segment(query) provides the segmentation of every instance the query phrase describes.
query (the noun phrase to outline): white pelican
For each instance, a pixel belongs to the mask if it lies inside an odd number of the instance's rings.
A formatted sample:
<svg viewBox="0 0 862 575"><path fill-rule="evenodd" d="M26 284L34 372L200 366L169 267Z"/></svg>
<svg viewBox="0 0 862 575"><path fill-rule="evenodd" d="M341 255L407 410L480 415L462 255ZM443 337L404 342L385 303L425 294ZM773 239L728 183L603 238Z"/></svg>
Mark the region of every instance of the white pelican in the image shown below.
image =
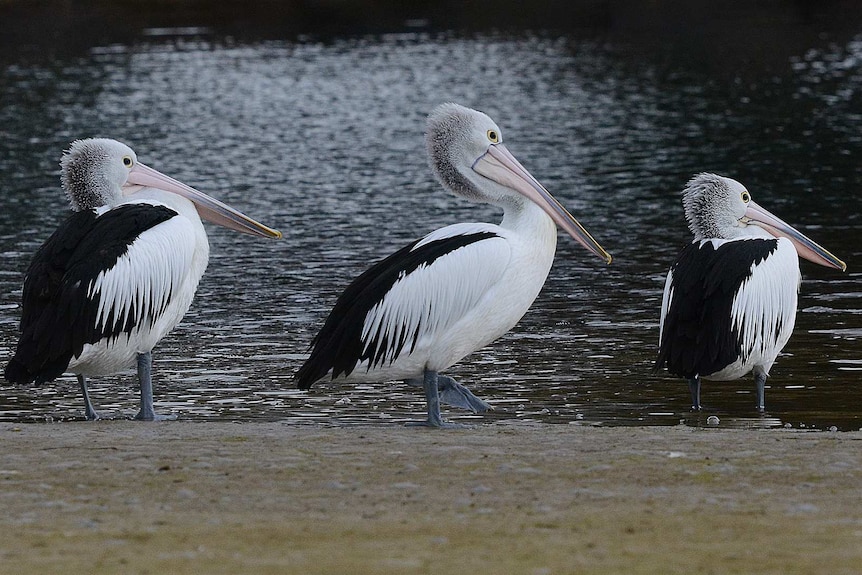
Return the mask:
<svg viewBox="0 0 862 575"><path fill-rule="evenodd" d="M500 129L486 114L450 103L436 107L427 120L426 146L433 172L447 190L470 200L495 204L505 211L501 224L461 223L436 230L372 266L352 282L342 294L312 344L311 355L294 377L300 390L327 376L345 382L375 382L398 379L423 387L427 403L427 420L417 424L433 427L450 426L441 419L439 401L481 413L491 407L441 371L508 332L526 312L542 288L554 259L558 224L586 248L610 264L611 257L570 214L506 149Z"/></svg>
<svg viewBox="0 0 862 575"><path fill-rule="evenodd" d="M798 256L823 266L846 270L845 263L786 223L756 204L745 187L735 180L709 173L701 173L690 180L682 195L685 215L695 240L680 253L667 275L661 311L660 348L655 369L666 367L670 373L689 379L693 409L700 410L700 379L723 381L734 380L753 371L756 387L757 410L765 410L764 388L771 366L793 332L801 277Z"/></svg>
<svg viewBox="0 0 862 575"><path fill-rule="evenodd" d="M5 369L5 378L14 383L47 382L66 372L76 373L83 395L87 420L98 419L87 390L86 377L111 374L137 364L141 395L141 408L135 419L150 420L166 418L154 414L151 375L151 351L158 342L178 324L190 306L208 261L209 245L200 217L241 232L271 238L281 237L280 232L268 228L224 204L139 162L133 149L111 139L75 140L61 159L61 182L74 212L37 251L25 277L22 298L21 334L15 355Z"/></svg>

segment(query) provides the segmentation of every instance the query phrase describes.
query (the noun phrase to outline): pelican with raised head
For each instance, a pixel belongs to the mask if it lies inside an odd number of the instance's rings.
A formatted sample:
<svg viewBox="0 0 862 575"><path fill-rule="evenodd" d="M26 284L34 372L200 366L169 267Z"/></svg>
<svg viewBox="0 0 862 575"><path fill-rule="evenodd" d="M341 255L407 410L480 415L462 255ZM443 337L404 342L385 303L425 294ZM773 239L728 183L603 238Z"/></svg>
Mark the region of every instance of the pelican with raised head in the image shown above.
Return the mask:
<svg viewBox="0 0 862 575"><path fill-rule="evenodd" d="M699 410L701 379L729 382L753 371L756 388L756 407L760 412L765 410L765 384L771 367L790 337L794 327L800 281L799 256L820 265L845 271L845 263L801 233L755 203L747 189L737 181L710 173L701 173L690 180L683 194L685 216L695 239L679 255L667 274L661 311L659 352L655 367L688 379L693 409Z"/></svg>
<svg viewBox="0 0 862 575"><path fill-rule="evenodd" d="M282 237L280 233L261 224L230 207L139 162L133 149L112 139L86 139L73 142L61 160L61 182L74 211L36 252L25 277L22 296L21 333L15 354L5 369L6 380L17 383L48 382L67 372L76 374L82 391L87 419L98 419L88 393L86 377L112 374L137 364L142 405L135 419L148 420L165 419L154 412L151 380L152 348L179 323L191 304L199 282L208 263L209 243L200 217L246 234L272 238Z"/></svg>
<svg viewBox="0 0 862 575"><path fill-rule="evenodd" d="M344 382L376 382L399 379L423 387L427 403L427 420L418 423L433 427L450 426L441 418L439 402L481 413L491 407L442 371L508 332L521 319L541 290L554 260L558 225L592 253L610 263L611 257L548 191L505 148L501 130L486 114L451 103L438 106L427 120L426 146L433 172L447 190L468 199L500 206L504 213L502 224L458 223L432 232L372 266L346 287L313 342L310 356L294 377L300 390L325 377Z"/></svg>

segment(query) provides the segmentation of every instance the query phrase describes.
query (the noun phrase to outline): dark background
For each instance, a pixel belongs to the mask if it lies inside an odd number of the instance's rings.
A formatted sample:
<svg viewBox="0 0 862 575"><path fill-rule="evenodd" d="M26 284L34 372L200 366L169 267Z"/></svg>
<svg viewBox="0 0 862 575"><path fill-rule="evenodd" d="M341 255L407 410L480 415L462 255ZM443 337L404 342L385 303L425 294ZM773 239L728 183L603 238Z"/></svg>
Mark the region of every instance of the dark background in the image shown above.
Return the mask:
<svg viewBox="0 0 862 575"><path fill-rule="evenodd" d="M682 52L708 51L715 56L764 62L808 43L824 33L842 35L858 32L862 18L862 6L855 0L706 0L533 0L526 3L512 0L444 1L414 0L407 2L385 0L0 0L0 47L6 55L26 50L36 55L67 53L113 42L129 43L170 27L206 27L210 33L233 36L241 40L269 38L298 39L308 36L318 39L419 29L430 31L449 30L467 32L538 30L549 33L631 40L648 50L650 46L678 44Z"/></svg>

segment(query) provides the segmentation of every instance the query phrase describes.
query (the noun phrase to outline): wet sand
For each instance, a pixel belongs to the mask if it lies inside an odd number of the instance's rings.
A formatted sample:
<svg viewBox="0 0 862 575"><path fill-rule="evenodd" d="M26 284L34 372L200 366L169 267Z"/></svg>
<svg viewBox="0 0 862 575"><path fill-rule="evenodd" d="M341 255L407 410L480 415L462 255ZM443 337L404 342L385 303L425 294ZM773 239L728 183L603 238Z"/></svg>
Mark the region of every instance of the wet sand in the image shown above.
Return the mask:
<svg viewBox="0 0 862 575"><path fill-rule="evenodd" d="M490 424L462 430L437 431L389 425L348 427L293 426L277 423L231 423L102 421L93 423L0 425L0 571L6 573L611 573L860 573L862 569L862 432L836 433L787 430L732 430L677 427L606 428L572 425Z"/></svg>

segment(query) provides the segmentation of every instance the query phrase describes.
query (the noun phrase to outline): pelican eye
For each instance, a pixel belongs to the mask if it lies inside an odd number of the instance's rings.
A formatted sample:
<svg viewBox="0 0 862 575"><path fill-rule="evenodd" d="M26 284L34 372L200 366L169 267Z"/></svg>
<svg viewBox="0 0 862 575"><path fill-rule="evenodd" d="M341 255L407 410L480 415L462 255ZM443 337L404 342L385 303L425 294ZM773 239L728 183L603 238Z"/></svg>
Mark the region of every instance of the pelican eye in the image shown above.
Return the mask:
<svg viewBox="0 0 862 575"><path fill-rule="evenodd" d="M133 163L132 157L127 155L122 158L123 165L128 168L132 167Z"/></svg>
<svg viewBox="0 0 862 575"><path fill-rule="evenodd" d="M494 143L498 143L500 140L498 132L494 130L488 130L487 132L487 136L490 142Z"/></svg>
<svg viewBox="0 0 862 575"><path fill-rule="evenodd" d="M741 193L741 198L744 203L749 203L751 199L750 194L746 191L745 191Z"/></svg>

